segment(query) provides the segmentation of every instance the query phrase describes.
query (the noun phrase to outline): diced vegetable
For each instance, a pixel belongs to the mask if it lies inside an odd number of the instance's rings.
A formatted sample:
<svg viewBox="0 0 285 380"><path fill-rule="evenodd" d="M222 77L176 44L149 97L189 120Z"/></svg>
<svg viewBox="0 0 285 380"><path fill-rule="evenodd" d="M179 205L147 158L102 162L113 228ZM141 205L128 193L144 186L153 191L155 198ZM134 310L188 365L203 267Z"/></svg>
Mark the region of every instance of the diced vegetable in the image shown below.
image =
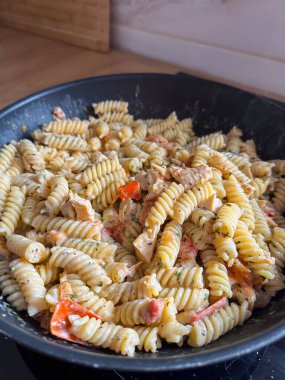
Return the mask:
<svg viewBox="0 0 285 380"><path fill-rule="evenodd" d="M140 185L139 181L133 181L126 184L127 185L120 186L119 190L119 194L118 196L124 201L131 199L139 200L141 196Z"/></svg>
<svg viewBox="0 0 285 380"><path fill-rule="evenodd" d="M89 317L93 317L97 319L103 319L101 317L94 313L90 311L86 308L68 298L63 298L57 305L53 314L50 324L50 329L52 334L60 338L68 340L74 342L84 344L83 342L72 334L71 334L69 330L71 325L68 319L69 315L77 314L81 317L88 315Z"/></svg>
<svg viewBox="0 0 285 380"><path fill-rule="evenodd" d="M217 311L221 308L226 306L228 302L226 297L224 297L222 298L207 308L197 313L193 314L190 318L190 323L194 323L195 322L203 319L211 315Z"/></svg>

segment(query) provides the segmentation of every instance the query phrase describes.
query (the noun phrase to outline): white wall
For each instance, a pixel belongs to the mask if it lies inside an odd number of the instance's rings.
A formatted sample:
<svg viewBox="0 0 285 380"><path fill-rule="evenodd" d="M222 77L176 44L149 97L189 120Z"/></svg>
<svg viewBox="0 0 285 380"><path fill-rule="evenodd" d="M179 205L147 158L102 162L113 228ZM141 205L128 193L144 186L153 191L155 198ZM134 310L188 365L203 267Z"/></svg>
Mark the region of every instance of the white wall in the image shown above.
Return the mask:
<svg viewBox="0 0 285 380"><path fill-rule="evenodd" d="M195 71L203 75L210 76L275 94L285 96L285 0L139 0L111 0L111 39L114 46L175 64Z"/></svg>

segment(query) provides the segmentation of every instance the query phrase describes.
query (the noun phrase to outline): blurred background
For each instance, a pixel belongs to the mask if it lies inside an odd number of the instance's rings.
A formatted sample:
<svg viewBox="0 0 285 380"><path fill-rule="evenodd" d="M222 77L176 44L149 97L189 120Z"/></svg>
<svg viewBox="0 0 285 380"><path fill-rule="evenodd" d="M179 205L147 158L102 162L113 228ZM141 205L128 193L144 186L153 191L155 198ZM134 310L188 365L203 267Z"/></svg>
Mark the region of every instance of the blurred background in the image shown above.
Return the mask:
<svg viewBox="0 0 285 380"><path fill-rule="evenodd" d="M227 83L281 100L285 98L285 4L284 0L101 0L0 0L0 81L2 88L2 96L0 107L42 88L66 81L90 76L126 72L171 72L184 71L205 78Z"/></svg>

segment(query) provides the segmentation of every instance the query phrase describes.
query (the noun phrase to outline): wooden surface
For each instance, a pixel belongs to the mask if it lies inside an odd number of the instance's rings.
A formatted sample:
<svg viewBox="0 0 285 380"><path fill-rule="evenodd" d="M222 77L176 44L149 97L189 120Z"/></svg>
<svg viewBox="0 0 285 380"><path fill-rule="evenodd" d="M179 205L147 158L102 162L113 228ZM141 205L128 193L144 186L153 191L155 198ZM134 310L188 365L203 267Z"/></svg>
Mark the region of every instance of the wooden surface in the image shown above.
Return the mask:
<svg viewBox="0 0 285 380"><path fill-rule="evenodd" d="M109 48L109 39L110 17L109 0L44 0L0 0L0 23L14 28L70 43L74 45L91 49L102 52L108 52Z"/></svg>
<svg viewBox="0 0 285 380"><path fill-rule="evenodd" d="M68 44L41 37L0 26L0 86L1 90L0 105L0 109L21 98L47 87L69 81L94 76L118 73L139 72L150 72L173 73L184 70L176 66L142 57L134 54L113 50L108 54L102 54L92 51L72 46ZM236 86L254 92L253 88L242 86L235 83ZM187 71L191 74L201 76L200 72L191 72ZM215 79L213 77L202 75L208 79ZM278 100L285 101L279 96ZM263 95L271 96L267 92Z"/></svg>

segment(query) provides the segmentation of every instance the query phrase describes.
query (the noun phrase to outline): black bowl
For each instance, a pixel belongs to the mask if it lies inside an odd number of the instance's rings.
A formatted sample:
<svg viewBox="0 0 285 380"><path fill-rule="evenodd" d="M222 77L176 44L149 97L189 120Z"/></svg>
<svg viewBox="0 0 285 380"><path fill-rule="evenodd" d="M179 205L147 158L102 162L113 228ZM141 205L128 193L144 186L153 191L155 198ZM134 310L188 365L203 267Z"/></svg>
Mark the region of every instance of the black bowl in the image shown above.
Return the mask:
<svg viewBox="0 0 285 380"><path fill-rule="evenodd" d="M243 130L245 138L255 138L261 156L266 159L277 158L284 158L285 137L285 106L281 103L251 94L231 87L181 74L176 75L150 74L129 74L85 79L57 86L37 93L13 104L0 112L0 145L26 136L41 124L51 120L51 110L56 106L62 106L68 117L77 116L82 118L91 112L91 102L109 99L123 99L129 101L131 113L138 117L165 117L175 109L179 118L190 116L194 118L197 135L219 130L228 131L235 123ZM101 369L114 369L126 371L164 371L197 367L231 359L245 354L269 344L285 335L285 292L281 292L268 307L254 312L253 317L243 326L235 329L215 342L203 348L193 349L186 345L180 348L174 345L165 345L155 354L138 353L132 358L118 356L107 350L91 349L55 338L40 328L36 322L22 313L17 312L3 300L0 301L0 331L17 342L38 352L70 362ZM22 125L27 125L27 131L23 132Z"/></svg>

